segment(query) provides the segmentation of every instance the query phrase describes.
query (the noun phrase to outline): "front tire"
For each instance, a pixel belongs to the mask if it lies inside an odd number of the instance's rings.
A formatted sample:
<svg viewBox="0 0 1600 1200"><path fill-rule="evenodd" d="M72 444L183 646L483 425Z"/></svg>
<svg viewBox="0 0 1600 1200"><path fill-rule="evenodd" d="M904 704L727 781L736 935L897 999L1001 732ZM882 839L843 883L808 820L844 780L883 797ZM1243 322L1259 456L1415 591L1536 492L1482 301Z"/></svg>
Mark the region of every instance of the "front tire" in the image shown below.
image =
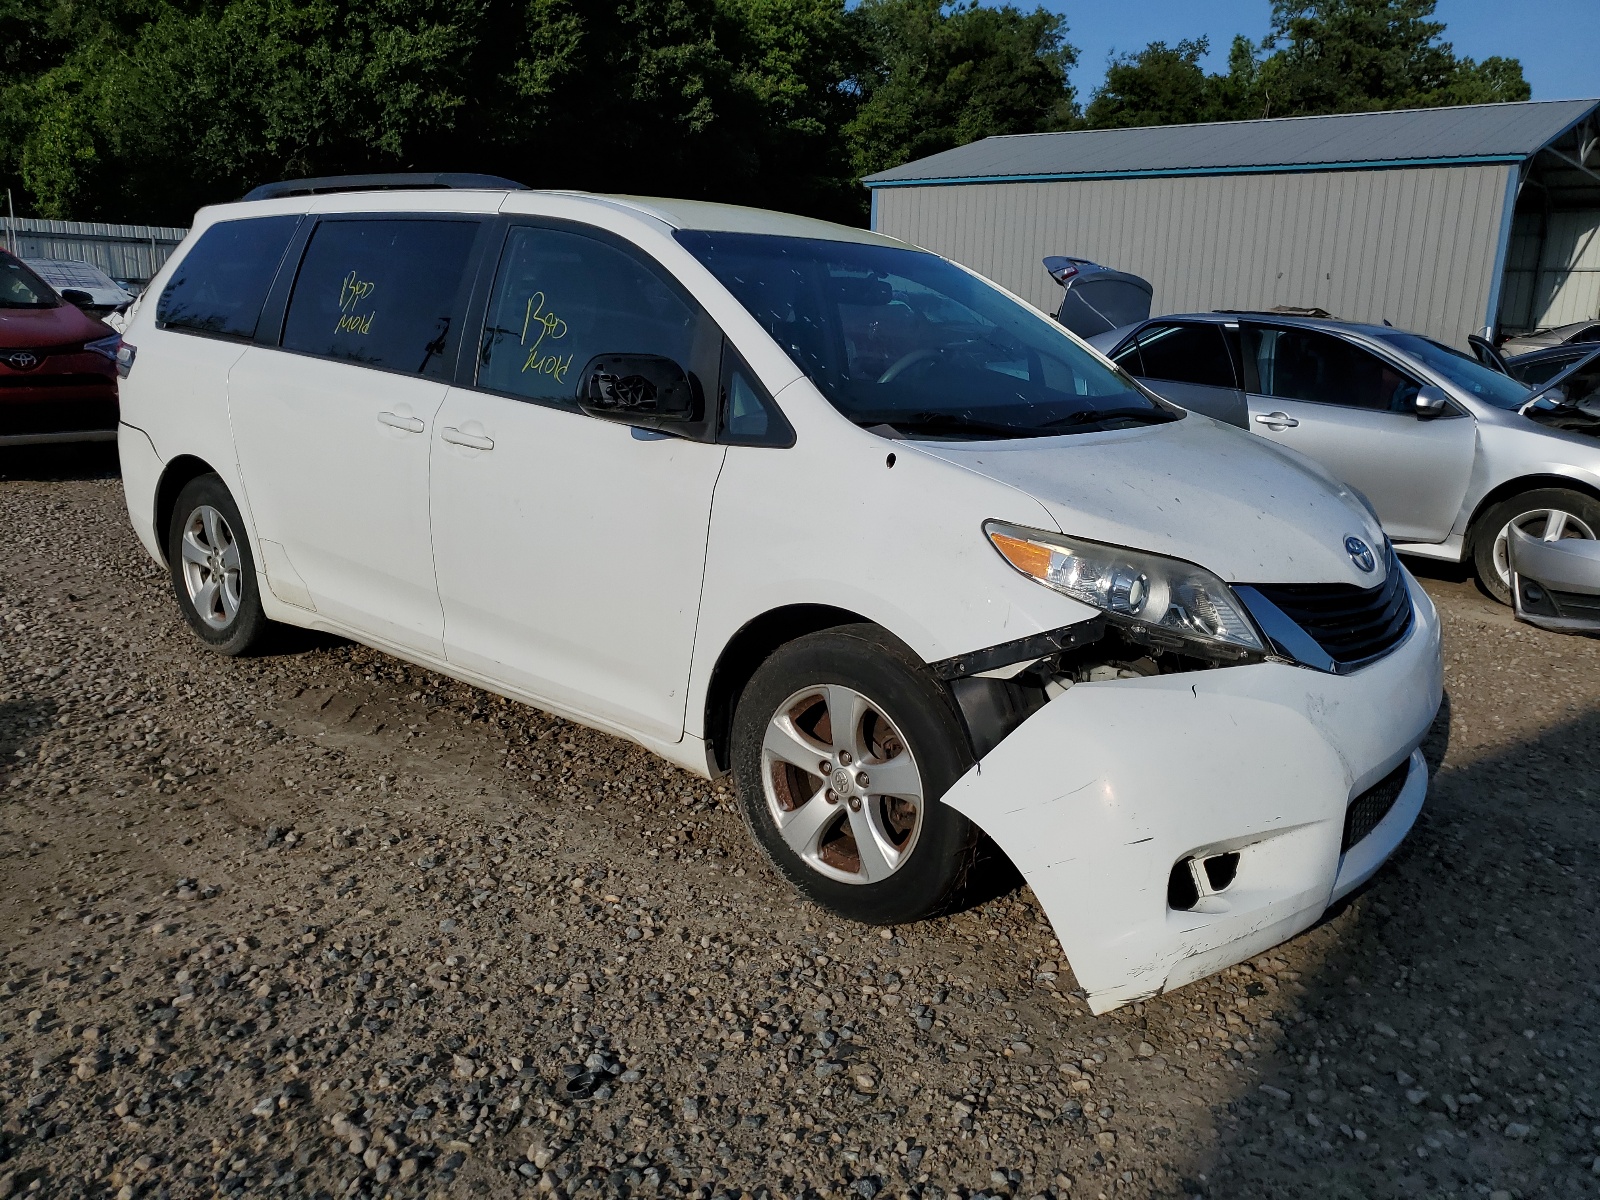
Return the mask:
<svg viewBox="0 0 1600 1200"><path fill-rule="evenodd" d="M758 846L797 888L821 906L852 920L881 925L916 920L947 908L965 881L979 840L975 826L939 799L973 762L962 720L952 698L908 649L877 626L856 624L807 635L776 650L756 672L737 703L732 740L733 768L745 819Z"/></svg>
<svg viewBox="0 0 1600 1200"><path fill-rule="evenodd" d="M210 473L188 482L178 496L168 530L167 555L176 601L190 627L211 648L230 657L243 654L260 644L271 625L261 607L254 560L237 505L220 477Z"/></svg>
<svg viewBox="0 0 1600 1200"><path fill-rule="evenodd" d="M1499 603L1511 605L1511 580L1508 556L1509 528L1513 525L1530 535L1552 541L1573 538L1593 540L1600 536L1600 502L1584 493L1558 488L1532 490L1497 503L1477 521L1473 538L1474 569L1481 586Z"/></svg>

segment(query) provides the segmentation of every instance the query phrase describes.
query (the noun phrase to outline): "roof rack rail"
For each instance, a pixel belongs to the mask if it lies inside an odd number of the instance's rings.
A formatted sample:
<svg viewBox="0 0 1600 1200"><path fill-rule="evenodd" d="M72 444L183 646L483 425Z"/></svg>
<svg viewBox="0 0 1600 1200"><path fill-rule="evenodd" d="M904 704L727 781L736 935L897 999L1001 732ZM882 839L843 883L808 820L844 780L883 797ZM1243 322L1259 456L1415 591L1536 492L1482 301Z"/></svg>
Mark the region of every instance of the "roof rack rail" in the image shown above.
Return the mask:
<svg viewBox="0 0 1600 1200"><path fill-rule="evenodd" d="M434 189L527 190L526 185L501 177L483 174L442 172L437 173L404 172L398 173L320 177L281 181L257 186L243 197L244 202L331 193L366 191Z"/></svg>

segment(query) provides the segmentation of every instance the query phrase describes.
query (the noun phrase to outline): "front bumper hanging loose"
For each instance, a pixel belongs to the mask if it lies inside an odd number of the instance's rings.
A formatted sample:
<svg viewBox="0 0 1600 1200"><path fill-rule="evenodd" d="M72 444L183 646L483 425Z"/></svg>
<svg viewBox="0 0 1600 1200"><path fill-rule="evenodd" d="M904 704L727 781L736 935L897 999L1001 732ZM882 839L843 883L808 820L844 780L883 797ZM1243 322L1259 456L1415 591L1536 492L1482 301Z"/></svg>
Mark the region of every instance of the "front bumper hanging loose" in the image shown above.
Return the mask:
<svg viewBox="0 0 1600 1200"><path fill-rule="evenodd" d="M1026 719L957 782L942 799L977 824L1007 854L1033 889L1095 1013L1175 988L1266 950L1312 925L1334 902L1367 880L1400 844L1421 810L1429 772L1418 748L1443 699L1439 621L1430 599L1409 579L1417 621L1407 638L1382 660L1342 677L1280 662L1074 685ZM1353 845L1344 846L1351 801L1392 775L1400 785L1382 816ZM1173 907L1173 873L1212 859L1227 863L1210 887L1205 872L1193 872L1200 885Z"/></svg>

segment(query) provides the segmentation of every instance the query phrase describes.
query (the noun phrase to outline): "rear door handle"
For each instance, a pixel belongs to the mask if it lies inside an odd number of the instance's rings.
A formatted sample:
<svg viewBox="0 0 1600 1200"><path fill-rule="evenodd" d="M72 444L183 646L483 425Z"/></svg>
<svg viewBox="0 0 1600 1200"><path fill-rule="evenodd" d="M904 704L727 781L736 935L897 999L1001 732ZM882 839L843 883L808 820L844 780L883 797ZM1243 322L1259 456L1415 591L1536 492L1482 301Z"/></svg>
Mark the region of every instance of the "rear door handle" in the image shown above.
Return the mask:
<svg viewBox="0 0 1600 1200"><path fill-rule="evenodd" d="M412 433L420 433L424 431L425 425L421 419L409 416L400 415L386 411L382 411L377 414L377 418L380 423L390 427Z"/></svg>
<svg viewBox="0 0 1600 1200"><path fill-rule="evenodd" d="M1274 430L1297 427L1299 424L1298 420L1281 411L1276 411L1268 414L1259 414L1254 417L1255 421Z"/></svg>
<svg viewBox="0 0 1600 1200"><path fill-rule="evenodd" d="M492 450L495 444L492 438L485 436L464 432L456 427L445 427L441 434L442 440L448 443L461 446L485 451Z"/></svg>

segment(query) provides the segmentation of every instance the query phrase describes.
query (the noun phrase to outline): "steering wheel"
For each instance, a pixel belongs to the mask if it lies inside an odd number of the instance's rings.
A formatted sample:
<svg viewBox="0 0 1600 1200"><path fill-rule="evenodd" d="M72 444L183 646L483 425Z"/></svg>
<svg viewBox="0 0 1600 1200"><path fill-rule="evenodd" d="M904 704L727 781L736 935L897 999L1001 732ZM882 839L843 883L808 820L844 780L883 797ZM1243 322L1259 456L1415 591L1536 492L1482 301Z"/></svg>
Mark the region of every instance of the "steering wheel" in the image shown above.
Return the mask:
<svg viewBox="0 0 1600 1200"><path fill-rule="evenodd" d="M912 366L923 360L936 359L942 352L941 348L922 348L911 352L903 356L890 365L876 381L881 384L890 383Z"/></svg>

